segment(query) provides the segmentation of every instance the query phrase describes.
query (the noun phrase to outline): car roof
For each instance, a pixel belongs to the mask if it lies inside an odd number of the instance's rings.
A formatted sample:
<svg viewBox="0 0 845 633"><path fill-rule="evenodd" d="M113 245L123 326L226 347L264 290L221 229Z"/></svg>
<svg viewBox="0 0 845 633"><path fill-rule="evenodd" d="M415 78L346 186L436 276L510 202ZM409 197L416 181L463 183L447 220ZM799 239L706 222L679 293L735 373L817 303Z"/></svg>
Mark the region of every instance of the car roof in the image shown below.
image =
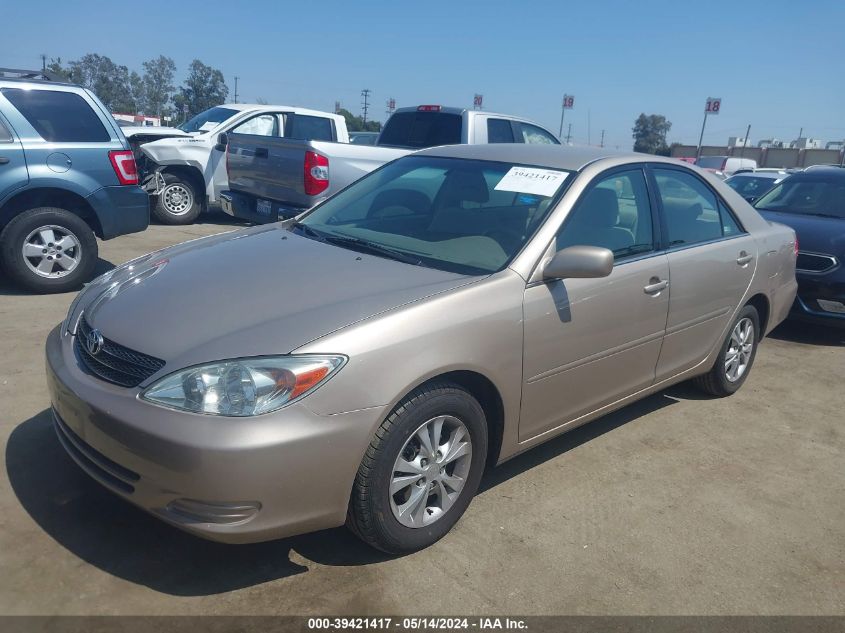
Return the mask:
<svg viewBox="0 0 845 633"><path fill-rule="evenodd" d="M741 171L732 175L730 178L747 177L770 179L774 180L783 178L787 173L784 171L780 172L774 171Z"/></svg>
<svg viewBox="0 0 845 633"><path fill-rule="evenodd" d="M789 177L807 181L815 180L816 181L840 181L845 182L845 169L838 166L813 166L813 168L798 172Z"/></svg>
<svg viewBox="0 0 845 633"><path fill-rule="evenodd" d="M55 81L43 79L6 77L0 76L0 84L10 84L16 87L35 89L50 89L58 87L61 88L71 88L79 90L85 89L80 85L68 82Z"/></svg>
<svg viewBox="0 0 845 633"><path fill-rule="evenodd" d="M602 159L625 159L629 162L664 162L674 165L684 165L678 161L662 157L630 152L621 152L603 148L545 144L500 143L495 144L459 145L435 147L418 151L414 155L425 155L441 157L514 163L577 171L589 164ZM626 160L618 160L623 164Z"/></svg>

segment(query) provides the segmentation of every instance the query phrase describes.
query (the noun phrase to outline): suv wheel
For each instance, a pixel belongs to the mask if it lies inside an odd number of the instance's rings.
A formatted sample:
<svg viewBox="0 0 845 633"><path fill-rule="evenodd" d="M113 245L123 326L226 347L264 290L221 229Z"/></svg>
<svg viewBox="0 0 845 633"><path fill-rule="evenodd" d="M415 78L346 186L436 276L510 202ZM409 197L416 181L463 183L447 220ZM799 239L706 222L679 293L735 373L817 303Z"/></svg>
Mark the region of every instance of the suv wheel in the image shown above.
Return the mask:
<svg viewBox="0 0 845 633"><path fill-rule="evenodd" d="M363 540L377 549L393 554L415 551L433 544L447 533L461 517L477 491L487 456L487 425L483 409L474 397L458 385L442 382L423 386L401 401L377 431L358 470L351 497L347 525Z"/></svg>
<svg viewBox="0 0 845 633"><path fill-rule="evenodd" d="M156 202L153 208L153 213L160 222L170 225L184 225L193 223L200 214L202 207L196 185L188 179L173 174L163 173L165 185L161 192L157 197Z"/></svg>
<svg viewBox="0 0 845 633"><path fill-rule="evenodd" d="M78 216L64 209L48 207L42 207L29 210L13 218L0 234L0 259L7 274L18 284L40 293L52 293L69 291L77 288L92 276L98 256L97 240L91 228Z"/></svg>

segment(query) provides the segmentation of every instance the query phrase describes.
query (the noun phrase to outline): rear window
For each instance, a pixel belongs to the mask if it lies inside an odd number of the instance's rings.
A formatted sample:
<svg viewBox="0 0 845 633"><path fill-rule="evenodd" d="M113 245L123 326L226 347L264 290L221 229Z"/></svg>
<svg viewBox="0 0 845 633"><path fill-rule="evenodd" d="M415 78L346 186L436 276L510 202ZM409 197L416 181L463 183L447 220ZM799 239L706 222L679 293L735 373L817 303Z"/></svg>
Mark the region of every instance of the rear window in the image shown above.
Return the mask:
<svg viewBox="0 0 845 633"><path fill-rule="evenodd" d="M109 134L100 120L85 100L75 93L47 90L25 90L17 88L2 88L2 93L33 127L44 140L52 142L106 142L110 140Z"/></svg>
<svg viewBox="0 0 845 633"><path fill-rule="evenodd" d="M290 130L286 133L287 137L294 139L303 140L334 141L331 120L327 118L303 115L295 115L291 117Z"/></svg>
<svg viewBox="0 0 845 633"><path fill-rule="evenodd" d="M488 119L487 123L488 143L513 143L514 139L512 127L509 120L497 119Z"/></svg>
<svg viewBox="0 0 845 633"><path fill-rule="evenodd" d="M458 114L454 114L439 112L400 112L392 115L381 134L379 141L379 145L414 148L423 148L461 143L462 117Z"/></svg>

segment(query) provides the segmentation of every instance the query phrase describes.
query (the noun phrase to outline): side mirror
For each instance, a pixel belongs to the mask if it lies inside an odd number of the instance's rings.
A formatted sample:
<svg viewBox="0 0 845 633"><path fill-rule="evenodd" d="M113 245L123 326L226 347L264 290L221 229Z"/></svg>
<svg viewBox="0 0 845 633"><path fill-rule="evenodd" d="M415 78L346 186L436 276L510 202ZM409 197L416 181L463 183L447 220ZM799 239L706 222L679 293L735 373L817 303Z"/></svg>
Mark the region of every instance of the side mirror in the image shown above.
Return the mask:
<svg viewBox="0 0 845 633"><path fill-rule="evenodd" d="M214 148L216 150L225 152L227 148L228 142L228 135L225 133L220 133L217 138L217 143Z"/></svg>
<svg viewBox="0 0 845 633"><path fill-rule="evenodd" d="M576 245L559 250L544 267L543 276L547 279L582 278L599 278L608 276L612 271L614 263L613 253L608 249L594 246Z"/></svg>

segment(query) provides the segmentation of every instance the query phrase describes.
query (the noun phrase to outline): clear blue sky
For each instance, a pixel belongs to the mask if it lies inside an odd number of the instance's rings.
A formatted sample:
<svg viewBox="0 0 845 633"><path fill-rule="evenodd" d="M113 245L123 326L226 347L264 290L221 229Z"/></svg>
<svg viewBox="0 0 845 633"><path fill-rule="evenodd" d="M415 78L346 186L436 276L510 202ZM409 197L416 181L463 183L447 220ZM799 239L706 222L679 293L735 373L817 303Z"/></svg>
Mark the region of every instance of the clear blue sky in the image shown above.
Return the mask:
<svg viewBox="0 0 845 633"><path fill-rule="evenodd" d="M591 143L595 144L605 128L607 144L630 148L632 123L640 112L664 114L673 124L669 141L697 143L706 96L722 97L722 114L709 120L704 142L724 144L729 135L742 135L750 122L752 140L773 137L791 141L803 126L805 135L832 141L845 138L845 3L841 0L762 0L693 2L688 0L431 1L312 2L156 0L119 4L83 0L44 2L3 1L4 34L0 40L0 66L38 67L41 53L68 61L94 51L139 71L143 60L162 54L175 59L180 83L191 60L197 58L222 70L231 89L233 76L238 75L240 100L287 104L332 110L336 99L354 113L360 113L360 89L371 88L374 118L383 120L386 98L395 97L398 106L426 103L471 106L474 92L484 94L484 109L532 117L557 132L562 94L576 95L575 109L567 112L576 142L587 142L589 112Z"/></svg>

